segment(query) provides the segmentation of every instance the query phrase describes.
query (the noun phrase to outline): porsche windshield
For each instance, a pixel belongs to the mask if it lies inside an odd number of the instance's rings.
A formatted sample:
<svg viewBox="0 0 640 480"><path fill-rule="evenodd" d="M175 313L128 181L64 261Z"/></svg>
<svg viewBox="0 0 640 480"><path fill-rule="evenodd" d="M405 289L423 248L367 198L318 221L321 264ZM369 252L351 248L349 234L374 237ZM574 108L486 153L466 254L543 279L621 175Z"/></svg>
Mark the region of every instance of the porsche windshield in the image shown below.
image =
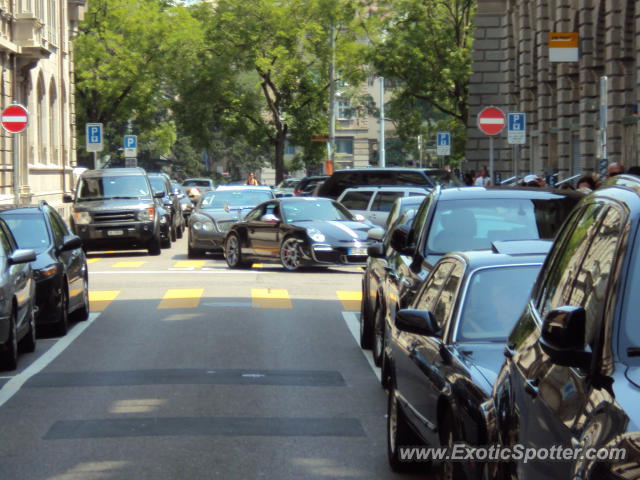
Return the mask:
<svg viewBox="0 0 640 480"><path fill-rule="evenodd" d="M281 206L284 213L285 221L288 223L303 221L323 220L324 221L353 221L354 218L352 214L338 203L328 200L303 200L295 202L283 202Z"/></svg>

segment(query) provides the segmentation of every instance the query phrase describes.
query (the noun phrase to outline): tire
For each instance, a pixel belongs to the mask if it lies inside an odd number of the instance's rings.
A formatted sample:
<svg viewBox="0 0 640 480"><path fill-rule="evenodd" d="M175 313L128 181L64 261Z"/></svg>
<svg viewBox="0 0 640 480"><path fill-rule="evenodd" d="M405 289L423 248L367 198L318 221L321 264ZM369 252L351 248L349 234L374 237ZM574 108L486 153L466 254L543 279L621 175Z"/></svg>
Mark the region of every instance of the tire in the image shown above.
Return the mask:
<svg viewBox="0 0 640 480"><path fill-rule="evenodd" d="M381 387L386 390L390 388L391 382L391 375L390 360L387 355L385 351L383 351L381 365L381 374L380 379Z"/></svg>
<svg viewBox="0 0 640 480"><path fill-rule="evenodd" d="M399 447L404 446L415 446L423 444L412 430L398 404L394 389L390 389L388 397L387 422L387 453L389 465L394 472L401 473L413 472L417 470L419 466L425 467L425 471L429 468L428 464L422 464L415 462L402 461L400 458Z"/></svg>
<svg viewBox="0 0 640 480"><path fill-rule="evenodd" d="M161 248L163 249L167 249L171 248L171 239L169 234L169 237L165 239L161 239Z"/></svg>
<svg viewBox="0 0 640 480"><path fill-rule="evenodd" d="M203 257L206 253L202 250L190 247L192 246L188 244L188 258L191 259L197 259Z"/></svg>
<svg viewBox="0 0 640 480"><path fill-rule="evenodd" d="M15 312L12 311L9 319L10 323L9 333L9 337L5 343L0 346L0 370L15 370L17 367L18 350L17 333Z"/></svg>
<svg viewBox="0 0 640 480"><path fill-rule="evenodd" d="M455 421L454 416L451 410L448 407L443 413L439 423L440 439L441 446L451 448L459 439L455 429ZM458 462L442 462L439 466L439 472L441 480L453 480L466 478L465 474L462 468L462 463Z"/></svg>
<svg viewBox="0 0 640 480"><path fill-rule="evenodd" d="M176 231L176 235L178 239L184 238L183 237L183 233L185 228L184 224L181 224Z"/></svg>
<svg viewBox="0 0 640 480"><path fill-rule="evenodd" d="M29 330L25 336L20 341L18 346L20 352L27 353L33 353L36 349L36 330L34 310L32 304L30 308L29 317Z"/></svg>
<svg viewBox="0 0 640 480"><path fill-rule="evenodd" d="M148 254L152 256L157 256L161 254L161 240L159 235L152 239L148 247Z"/></svg>
<svg viewBox="0 0 640 480"><path fill-rule="evenodd" d="M54 331L56 335L63 336L68 332L68 323L69 319L68 310L68 296L65 288L63 287L60 302L60 307L56 313L57 319L53 326Z"/></svg>
<svg viewBox="0 0 640 480"><path fill-rule="evenodd" d="M368 294L363 281L363 290L361 302L360 321L360 347L363 349L371 349L373 341L373 329L371 325L371 317L368 311Z"/></svg>
<svg viewBox="0 0 640 480"><path fill-rule="evenodd" d="M289 237L284 239L280 249L280 258L282 266L288 271L294 271L298 270L302 262L300 249L298 240L293 237Z"/></svg>
<svg viewBox="0 0 640 480"><path fill-rule="evenodd" d="M89 318L90 308L88 289L88 278L86 275L83 279L84 286L83 289L83 305L78 309L73 312L73 319L76 321L85 321Z"/></svg>
<svg viewBox="0 0 640 480"><path fill-rule="evenodd" d="M227 238L225 242L224 250L224 254L227 264L231 268L248 268L252 265L246 262L242 257L241 249L240 244L240 240L236 234L230 234Z"/></svg>
<svg viewBox="0 0 640 480"><path fill-rule="evenodd" d="M177 236L176 227L172 225L170 228L170 241L172 242L176 242L177 240Z"/></svg>
<svg viewBox="0 0 640 480"><path fill-rule="evenodd" d="M372 333L373 337L372 344L372 354L375 365L379 368L382 364L382 358L384 351L386 322L383 309L379 304L377 304L373 316L374 319L372 327Z"/></svg>

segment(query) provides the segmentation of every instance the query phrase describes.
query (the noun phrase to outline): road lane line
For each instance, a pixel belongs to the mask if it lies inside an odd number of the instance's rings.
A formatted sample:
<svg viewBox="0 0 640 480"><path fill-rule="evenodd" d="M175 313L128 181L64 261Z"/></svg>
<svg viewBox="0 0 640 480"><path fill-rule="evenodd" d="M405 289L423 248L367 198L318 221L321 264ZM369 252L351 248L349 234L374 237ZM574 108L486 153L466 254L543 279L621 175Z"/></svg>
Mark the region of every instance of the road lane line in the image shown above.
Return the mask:
<svg viewBox="0 0 640 480"><path fill-rule="evenodd" d="M91 264L96 262L102 259L100 258L89 258L85 261L87 261L87 264Z"/></svg>
<svg viewBox="0 0 640 480"><path fill-rule="evenodd" d="M198 289L170 289L166 291L164 296L157 308L162 309L197 308L204 290L202 287Z"/></svg>
<svg viewBox="0 0 640 480"><path fill-rule="evenodd" d="M0 407L16 394L25 383L32 377L41 371L57 357L99 317L100 313L91 313L86 321L78 323L63 337L61 337L58 341L27 368L17 375L12 377L0 390Z"/></svg>
<svg viewBox="0 0 640 480"><path fill-rule="evenodd" d="M179 260L174 263L173 268L181 268L179 269L186 268L201 268L205 265L205 260Z"/></svg>
<svg viewBox="0 0 640 480"><path fill-rule="evenodd" d="M94 291L90 290L89 293L90 310L93 312L99 312L103 310L119 295L120 291L116 290Z"/></svg>
<svg viewBox="0 0 640 480"><path fill-rule="evenodd" d="M362 293L359 291L336 291L338 298L342 304L344 309L348 311L359 311L362 297Z"/></svg>
<svg viewBox="0 0 640 480"><path fill-rule="evenodd" d="M343 311L342 314L345 321L349 330L356 341L358 348L362 353L366 359L378 380L381 380L381 375L380 370L376 366L373 359L371 351L360 348L360 322L358 316L355 312L347 312Z"/></svg>
<svg viewBox="0 0 640 480"><path fill-rule="evenodd" d="M292 306L288 291L284 289L251 289L252 304L254 308L290 309L292 308Z"/></svg>
<svg viewBox="0 0 640 480"><path fill-rule="evenodd" d="M145 261L121 261L115 263L111 265L111 268L138 268L144 265Z"/></svg>

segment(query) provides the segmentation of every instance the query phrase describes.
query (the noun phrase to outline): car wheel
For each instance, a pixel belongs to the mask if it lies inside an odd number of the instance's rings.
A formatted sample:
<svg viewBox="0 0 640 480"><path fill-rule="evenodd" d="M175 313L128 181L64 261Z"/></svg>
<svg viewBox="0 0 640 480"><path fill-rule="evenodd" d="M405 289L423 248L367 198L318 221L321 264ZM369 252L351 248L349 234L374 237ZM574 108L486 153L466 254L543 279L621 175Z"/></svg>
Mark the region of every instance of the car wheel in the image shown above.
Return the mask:
<svg viewBox="0 0 640 480"><path fill-rule="evenodd" d="M177 238L177 235L176 228L172 223L172 226L170 228L170 241L172 242L176 242Z"/></svg>
<svg viewBox="0 0 640 480"><path fill-rule="evenodd" d="M84 275L83 280L83 291L82 306L73 313L74 320L79 321L85 321L88 319L90 311L89 297L88 284L88 277Z"/></svg>
<svg viewBox="0 0 640 480"><path fill-rule="evenodd" d="M368 294L363 282L363 290L361 302L360 321L360 345L362 349L371 349L373 341L373 330L371 325L371 321L367 306L368 302Z"/></svg>
<svg viewBox="0 0 640 480"><path fill-rule="evenodd" d="M414 447L422 443L411 429L403 413L398 404L394 389L390 389L388 397L387 426L387 452L389 465L394 472L403 473L415 471L419 465L417 462L413 462L401 459L400 452L400 447Z"/></svg>
<svg viewBox="0 0 640 480"><path fill-rule="evenodd" d="M61 294L59 310L56 312L56 316L57 320L54 324L54 330L56 334L61 336L65 335L68 331L68 296L64 287Z"/></svg>
<svg viewBox="0 0 640 480"><path fill-rule="evenodd" d="M24 353L31 353L35 351L36 347L36 330L34 309L32 303L28 314L29 316L29 330L25 336L20 340L19 345L19 350Z"/></svg>
<svg viewBox="0 0 640 480"><path fill-rule="evenodd" d="M441 446L445 446L451 451L455 443L459 440L455 432L455 422L453 414L448 407L443 413L443 415L440 421L440 438ZM441 463L440 468L440 478L443 480L452 480L466 477L462 469L462 464L459 462L446 461Z"/></svg>
<svg viewBox="0 0 640 480"><path fill-rule="evenodd" d="M177 228L176 235L178 239L184 238L183 237L184 228L184 224L182 224Z"/></svg>
<svg viewBox="0 0 640 480"><path fill-rule="evenodd" d="M378 304L375 309L373 317L374 317L373 326L373 337L372 354L375 365L380 367L382 363L382 356L384 351L385 333L385 320L383 308Z"/></svg>
<svg viewBox="0 0 640 480"><path fill-rule="evenodd" d="M280 250L280 257L282 266L289 271L296 271L300 266L302 261L300 249L298 240L292 237L289 237L283 241Z"/></svg>
<svg viewBox="0 0 640 480"><path fill-rule="evenodd" d="M161 239L161 248L163 249L167 249L171 248L171 241L170 234L168 231L167 235L168 235L166 239Z"/></svg>
<svg viewBox="0 0 640 480"><path fill-rule="evenodd" d="M390 386L390 360L387 355L385 349L383 349L381 363L381 371L380 382L383 389L388 389Z"/></svg>
<svg viewBox="0 0 640 480"><path fill-rule="evenodd" d="M0 357L0 369L5 370L15 370L17 367L18 349L17 332L15 312L12 311L8 321L10 322L9 329L9 337L5 343L1 346Z"/></svg>
<svg viewBox="0 0 640 480"><path fill-rule="evenodd" d="M251 265L245 262L242 258L240 243L238 236L235 234L230 234L227 239L225 243L225 250L224 250L226 262L230 268L247 268Z"/></svg>
<svg viewBox="0 0 640 480"><path fill-rule="evenodd" d="M155 236L151 241L148 247L148 254L152 256L156 256L161 254L161 240L160 236Z"/></svg>

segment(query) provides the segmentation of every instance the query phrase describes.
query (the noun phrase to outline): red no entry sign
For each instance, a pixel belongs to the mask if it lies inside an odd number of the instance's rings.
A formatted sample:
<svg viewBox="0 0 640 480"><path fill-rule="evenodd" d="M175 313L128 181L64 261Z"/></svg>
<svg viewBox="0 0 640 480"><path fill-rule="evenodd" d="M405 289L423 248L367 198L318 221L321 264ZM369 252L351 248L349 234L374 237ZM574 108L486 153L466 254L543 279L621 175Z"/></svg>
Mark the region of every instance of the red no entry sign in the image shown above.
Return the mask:
<svg viewBox="0 0 640 480"><path fill-rule="evenodd" d="M478 127L481 131L487 135L496 135L502 132L506 125L506 117L503 111L495 107L486 107L478 115L477 119Z"/></svg>
<svg viewBox="0 0 640 480"><path fill-rule="evenodd" d="M24 106L17 104L12 104L3 110L0 116L0 122L5 131L12 133L20 133L27 127L28 121L28 112Z"/></svg>

